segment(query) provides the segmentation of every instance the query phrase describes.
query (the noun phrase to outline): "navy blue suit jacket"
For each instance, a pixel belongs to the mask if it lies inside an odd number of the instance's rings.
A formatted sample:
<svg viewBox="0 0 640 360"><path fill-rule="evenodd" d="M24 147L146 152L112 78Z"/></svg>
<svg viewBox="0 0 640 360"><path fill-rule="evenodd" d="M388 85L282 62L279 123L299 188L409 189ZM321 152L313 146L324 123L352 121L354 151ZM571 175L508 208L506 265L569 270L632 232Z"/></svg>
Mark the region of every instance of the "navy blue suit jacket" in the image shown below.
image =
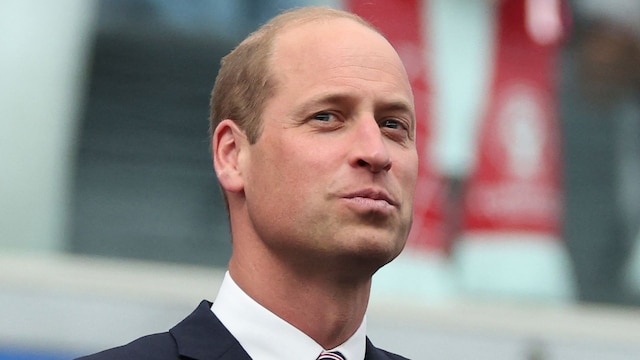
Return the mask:
<svg viewBox="0 0 640 360"><path fill-rule="evenodd" d="M211 303L203 300L193 313L167 332L143 337L123 346L103 351L95 354L80 358L77 360L176 360L180 359L211 360L251 360L250 356L244 350L239 343L213 313L210 309ZM405 358L374 347L367 338L365 360L407 360Z"/></svg>

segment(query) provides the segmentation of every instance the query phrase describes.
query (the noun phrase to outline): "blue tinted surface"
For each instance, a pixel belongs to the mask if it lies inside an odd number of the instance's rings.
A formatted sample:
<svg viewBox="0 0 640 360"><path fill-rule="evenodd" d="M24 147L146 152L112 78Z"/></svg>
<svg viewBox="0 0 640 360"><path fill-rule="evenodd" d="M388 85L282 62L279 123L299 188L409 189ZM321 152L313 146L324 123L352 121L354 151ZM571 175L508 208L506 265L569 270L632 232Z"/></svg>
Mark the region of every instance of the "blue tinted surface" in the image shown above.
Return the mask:
<svg viewBox="0 0 640 360"><path fill-rule="evenodd" d="M69 353L65 353L58 351L53 352L49 352L42 350L34 351L36 350L14 349L4 349L0 348L0 360L69 360L74 358L77 356Z"/></svg>

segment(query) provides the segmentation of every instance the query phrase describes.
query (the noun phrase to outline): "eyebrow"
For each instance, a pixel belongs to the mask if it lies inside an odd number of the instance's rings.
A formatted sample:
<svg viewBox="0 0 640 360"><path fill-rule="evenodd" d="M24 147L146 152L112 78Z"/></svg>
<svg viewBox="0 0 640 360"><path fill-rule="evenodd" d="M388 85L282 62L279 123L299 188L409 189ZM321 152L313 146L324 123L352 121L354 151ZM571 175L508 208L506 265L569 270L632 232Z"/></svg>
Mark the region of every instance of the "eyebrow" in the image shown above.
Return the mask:
<svg viewBox="0 0 640 360"><path fill-rule="evenodd" d="M415 115L415 111L412 106L407 103L403 101L390 101L392 102L385 103L381 105L376 108L377 111L392 112L402 112L410 115L410 119L412 123L412 126L415 126L416 117Z"/></svg>
<svg viewBox="0 0 640 360"><path fill-rule="evenodd" d="M295 114L303 116L312 111L317 107L325 105L348 105L356 102L356 97L347 93L337 92L329 92L312 97L304 102ZM376 105L375 110L377 112L402 112L408 114L412 124L412 127L415 127L416 118L414 109L408 101L400 100L391 100Z"/></svg>
<svg viewBox="0 0 640 360"><path fill-rule="evenodd" d="M300 108L300 112L305 114L308 112L312 111L313 108L324 105L336 104L341 105L347 105L355 101L354 97L347 94L331 92L332 93L325 93L314 96L304 101Z"/></svg>

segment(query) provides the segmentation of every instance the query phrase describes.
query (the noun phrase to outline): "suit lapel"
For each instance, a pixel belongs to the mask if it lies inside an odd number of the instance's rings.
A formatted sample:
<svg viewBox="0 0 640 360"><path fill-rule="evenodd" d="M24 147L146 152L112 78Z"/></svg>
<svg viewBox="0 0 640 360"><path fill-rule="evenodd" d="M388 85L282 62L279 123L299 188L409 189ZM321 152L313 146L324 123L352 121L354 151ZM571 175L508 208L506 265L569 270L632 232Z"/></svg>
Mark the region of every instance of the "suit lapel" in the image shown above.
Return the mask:
<svg viewBox="0 0 640 360"><path fill-rule="evenodd" d="M381 360L386 359L388 358L384 357L380 350L375 347L367 337L366 342L365 360Z"/></svg>
<svg viewBox="0 0 640 360"><path fill-rule="evenodd" d="M210 309L211 303L207 301L202 301L195 311L169 331L176 341L179 354L193 359L202 360L251 360L250 357L238 342L213 313Z"/></svg>
<svg viewBox="0 0 640 360"><path fill-rule="evenodd" d="M406 359L397 355L393 355L383 350L376 348L371 342L368 337L366 340L366 349L365 356L364 360L383 360Z"/></svg>

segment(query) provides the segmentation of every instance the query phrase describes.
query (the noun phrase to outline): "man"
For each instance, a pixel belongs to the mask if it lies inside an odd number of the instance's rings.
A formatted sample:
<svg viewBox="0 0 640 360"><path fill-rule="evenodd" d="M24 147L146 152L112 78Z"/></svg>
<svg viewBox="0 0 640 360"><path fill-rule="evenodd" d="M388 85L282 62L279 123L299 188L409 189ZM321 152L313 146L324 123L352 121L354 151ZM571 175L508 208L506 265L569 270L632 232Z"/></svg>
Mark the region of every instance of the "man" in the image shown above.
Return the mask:
<svg viewBox="0 0 640 360"><path fill-rule="evenodd" d="M213 306L205 301L186 319L166 333L141 338L128 345L91 356L85 359L177 359L181 356L197 359L349 359L404 359L374 347L365 335L365 313L369 298L372 275L401 252L410 230L418 161L415 143L415 117L411 89L401 60L385 38L356 15L325 8L303 8L279 15L247 38L224 59L212 93L211 120L213 164L226 199L230 217L233 248L228 271Z"/></svg>

